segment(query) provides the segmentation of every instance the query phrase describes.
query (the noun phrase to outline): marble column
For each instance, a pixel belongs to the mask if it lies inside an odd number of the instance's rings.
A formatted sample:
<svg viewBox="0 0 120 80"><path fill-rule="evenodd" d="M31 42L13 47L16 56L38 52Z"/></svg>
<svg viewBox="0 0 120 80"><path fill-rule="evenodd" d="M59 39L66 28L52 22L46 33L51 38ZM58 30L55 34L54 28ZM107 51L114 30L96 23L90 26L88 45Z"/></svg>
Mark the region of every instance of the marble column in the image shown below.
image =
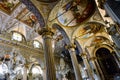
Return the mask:
<svg viewBox="0 0 120 80"><path fill-rule="evenodd" d="M100 64L98 64L97 57L91 57L90 60L92 63L95 69L96 73L99 77L100 80L105 80L103 73L100 67Z"/></svg>
<svg viewBox="0 0 120 80"><path fill-rule="evenodd" d="M97 76L98 80L104 80L104 77L102 72L101 71L100 67L97 66L96 61L97 58L95 57L90 57L90 59L89 59L92 64L92 66L94 70L93 69L94 72Z"/></svg>
<svg viewBox="0 0 120 80"><path fill-rule="evenodd" d="M69 51L71 57L72 63L74 69L75 75L76 80L82 80L82 77L80 71L79 66L76 55L75 49L75 45L73 44L69 44L71 45L67 45L66 47Z"/></svg>
<svg viewBox="0 0 120 80"><path fill-rule="evenodd" d="M56 76L54 63L54 59L52 45L52 37L54 33L52 32L51 28L43 28L40 32L39 30L39 34L42 35L43 39L44 55L45 56L46 70L46 80L56 80Z"/></svg>
<svg viewBox="0 0 120 80"><path fill-rule="evenodd" d="M80 56L82 57L85 67L86 69L87 67L87 70L89 77L90 80L94 80L91 68L90 67L89 62L88 62L86 53L82 53Z"/></svg>

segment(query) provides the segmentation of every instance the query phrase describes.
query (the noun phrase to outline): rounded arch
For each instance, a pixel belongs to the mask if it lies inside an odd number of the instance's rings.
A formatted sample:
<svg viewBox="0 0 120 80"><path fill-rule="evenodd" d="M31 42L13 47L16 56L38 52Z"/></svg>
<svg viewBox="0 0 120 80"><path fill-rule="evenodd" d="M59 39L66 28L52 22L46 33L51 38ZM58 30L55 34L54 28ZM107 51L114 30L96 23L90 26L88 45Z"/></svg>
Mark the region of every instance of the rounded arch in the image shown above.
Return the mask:
<svg viewBox="0 0 120 80"><path fill-rule="evenodd" d="M113 50L111 43L111 41L107 38L104 36L95 36L92 40L90 46L95 45L95 49L93 51L93 56L96 56L95 53L100 47L102 47L106 48L110 50L111 53ZM106 43L103 43L104 42Z"/></svg>
<svg viewBox="0 0 120 80"><path fill-rule="evenodd" d="M92 24L90 23L98 24L103 25L101 26L107 27L103 22L95 21L90 21L85 24Z"/></svg>
<svg viewBox="0 0 120 80"><path fill-rule="evenodd" d="M111 42L107 37L101 35L99 36L94 36L86 41L83 47L84 47L87 52L90 53L91 56L93 57L97 56L95 54L96 50L101 46L105 46L103 45L107 46L106 45L110 47L111 49L112 50L113 50ZM89 50L89 51L88 52L88 50Z"/></svg>
<svg viewBox="0 0 120 80"><path fill-rule="evenodd" d="M100 49L101 48L105 48L109 50L111 54L113 50L113 48L109 45L105 44L101 44L101 45L98 46L100 47L96 47L94 51L94 56L96 56L96 51Z"/></svg>
<svg viewBox="0 0 120 80"><path fill-rule="evenodd" d="M108 80L110 80L114 78L116 74L118 74L120 71L119 66L117 65L119 65L116 60L116 56L115 58L114 54L112 54L113 49L108 45L102 45L96 49L95 54L97 61L98 65L99 65L101 70L103 74L105 79Z"/></svg>
<svg viewBox="0 0 120 80"><path fill-rule="evenodd" d="M22 37L23 42L27 43L25 36L21 33L17 31L11 31L12 35L14 34L12 33L17 33L21 35Z"/></svg>
<svg viewBox="0 0 120 80"><path fill-rule="evenodd" d="M20 2L22 2L25 6L26 4L26 6L28 9L29 10L35 15L38 20L39 23L41 27L45 27L45 22L43 17L40 12L30 0L20 0Z"/></svg>
<svg viewBox="0 0 120 80"><path fill-rule="evenodd" d="M33 67L38 66L41 68L40 64L32 63L29 67L29 73L33 73L32 72Z"/></svg>
<svg viewBox="0 0 120 80"><path fill-rule="evenodd" d="M111 45L111 43L112 43L110 39L109 39L105 36L93 36L95 37L91 38L91 42L90 42L89 46L96 45L107 44ZM87 45L88 44L84 45L87 46ZM87 43L87 42L86 41L86 43ZM104 42L106 43L103 43Z"/></svg>
<svg viewBox="0 0 120 80"><path fill-rule="evenodd" d="M70 44L71 43L69 38L64 29L59 25L55 23L55 25L54 23L52 27L58 29L61 33L64 39L66 44Z"/></svg>
<svg viewBox="0 0 120 80"><path fill-rule="evenodd" d="M39 48L43 49L43 45L42 44L39 40L35 39L31 41L31 45L35 46L34 45L34 41L37 41L39 44Z"/></svg>

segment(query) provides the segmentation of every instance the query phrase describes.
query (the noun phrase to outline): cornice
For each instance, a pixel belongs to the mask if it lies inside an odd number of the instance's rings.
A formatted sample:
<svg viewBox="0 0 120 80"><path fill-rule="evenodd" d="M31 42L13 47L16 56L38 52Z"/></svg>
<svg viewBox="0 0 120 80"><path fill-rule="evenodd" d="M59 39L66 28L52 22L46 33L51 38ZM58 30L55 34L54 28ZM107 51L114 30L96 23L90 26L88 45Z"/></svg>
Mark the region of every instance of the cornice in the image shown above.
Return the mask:
<svg viewBox="0 0 120 80"><path fill-rule="evenodd" d="M17 47L23 49L33 52L37 53L41 53L39 54L43 53L43 50L41 49L36 49L31 46L31 47L23 43L18 42L13 40L10 40L3 38L0 37L0 44L3 44L4 45Z"/></svg>

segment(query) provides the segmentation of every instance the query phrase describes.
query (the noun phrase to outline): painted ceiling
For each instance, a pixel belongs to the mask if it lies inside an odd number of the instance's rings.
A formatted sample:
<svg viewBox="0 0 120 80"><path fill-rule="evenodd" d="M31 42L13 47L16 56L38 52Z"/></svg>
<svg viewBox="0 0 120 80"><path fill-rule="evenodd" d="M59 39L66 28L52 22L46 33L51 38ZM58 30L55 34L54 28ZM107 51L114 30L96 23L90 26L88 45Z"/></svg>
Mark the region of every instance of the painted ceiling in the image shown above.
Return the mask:
<svg viewBox="0 0 120 80"><path fill-rule="evenodd" d="M87 19L89 19L87 18L91 16L90 15L94 12L95 8L94 10L95 7L93 2L91 1L93 0L77 0L75 1L71 1L65 5L59 10L57 15L58 19L58 20L62 25L67 26L75 26L81 23Z"/></svg>
<svg viewBox="0 0 120 80"><path fill-rule="evenodd" d="M20 3L19 0L0 0L0 9L7 13L7 14L11 14L12 12L19 4Z"/></svg>
<svg viewBox="0 0 120 80"><path fill-rule="evenodd" d="M30 0L0 0L0 32L6 31L10 31L14 30L20 32L25 36L27 40L36 39L40 40L41 42L39 35L35 32L38 30L42 28L45 24L45 19L48 19L48 15L49 17L50 15L50 11L53 9L57 14L55 18L55 20L59 23L64 26L68 26L71 27L79 25L91 17L92 13L95 11L95 7L94 0L75 0L73 1L69 0L68 4L64 2L67 1L68 0L61 0L61 1L60 5L63 1L65 4L63 6L59 6L59 10L58 8L57 12L56 10L54 10L54 6L55 7L58 7L55 4L56 3L49 3L52 2L56 2L59 0L31 0L31 2L28 1ZM87 38L93 35L95 32L97 28L94 26L97 26L93 24L89 24L84 27L81 27L79 33L78 33L81 38ZM57 34L55 38L56 41L62 40L63 36ZM34 11L37 6L37 11ZM42 2L40 5L39 7L39 4L41 2ZM43 2L47 2L48 3L43 3ZM42 13L42 17L40 17L41 15ZM33 4L31 3L36 2ZM53 7L52 4L54 4L54 5ZM51 15L55 15L53 14L51 14ZM43 17L44 19L41 18ZM68 28L67 30L69 31ZM39 10L39 14L38 12ZM58 31L57 33L59 33ZM58 3L59 5L59 2ZM30 7L31 6L33 7Z"/></svg>
<svg viewBox="0 0 120 80"><path fill-rule="evenodd" d="M55 2L59 1L59 0L19 0L0 0L0 33L7 31L17 31L23 34L25 37L27 41L33 40L37 40L41 42L42 44L42 39L40 35L38 35L37 30L39 30L46 25L44 20L47 20L50 13L53 8L54 11L55 3L54 4L53 6L52 2ZM55 10L55 11L57 14L55 18L53 20L55 19L59 23L64 26L66 27L70 27L72 28L78 25L79 25L85 21L90 18L95 9L95 6L93 0L77 0L71 1L69 0L70 2L64 5L59 7L58 11ZM89 23L84 26L85 27L80 27L78 32L75 36L75 37L84 38L84 39L89 38L95 34L96 32L100 30L101 26L102 25L96 24L89 24ZM55 34L53 37L55 42L53 42L53 46L51 47L54 47L56 51L54 52L58 53L62 53L63 52L60 52L64 50L63 54L67 56L69 56L68 55L65 49L66 44L64 35L61 34L59 30L56 30ZM97 38L94 42L102 41L101 39ZM66 33L67 31L72 32L72 30L70 31L70 29L66 28ZM41 4L37 3L37 1L39 2L43 2ZM32 4L32 2L36 1L36 3ZM68 1L66 0L60 0L62 1ZM23 2L21 3L20 1L21 1ZM51 15L55 15L53 14L51 14ZM37 6L37 10L36 8ZM54 45L55 43L55 47Z"/></svg>
<svg viewBox="0 0 120 80"><path fill-rule="evenodd" d="M36 19L36 15L34 15L34 13L29 10L26 6L27 5L25 5L18 0L0 0L0 31L1 33L6 31L10 31L14 30L12 31L17 31L23 34L26 38L27 39L29 39L31 37L32 39L36 37L37 35L38 37L38 34L34 32L36 31L33 31L39 28L41 28L41 26L37 18Z"/></svg>

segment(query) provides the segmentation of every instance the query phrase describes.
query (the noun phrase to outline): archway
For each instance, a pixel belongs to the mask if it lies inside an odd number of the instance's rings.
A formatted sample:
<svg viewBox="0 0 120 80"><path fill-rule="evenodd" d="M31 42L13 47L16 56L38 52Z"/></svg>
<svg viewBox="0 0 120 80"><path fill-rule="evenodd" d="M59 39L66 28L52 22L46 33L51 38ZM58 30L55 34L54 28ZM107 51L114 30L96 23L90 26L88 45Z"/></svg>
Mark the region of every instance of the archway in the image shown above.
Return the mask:
<svg viewBox="0 0 120 80"><path fill-rule="evenodd" d="M116 75L119 73L119 66L118 66L116 61L114 57L111 53L110 50L104 47L99 48L96 52L96 54L97 60L99 64L105 78L105 80L113 80L113 79L115 76Z"/></svg>
<svg viewBox="0 0 120 80"><path fill-rule="evenodd" d="M33 80L43 80L43 71L40 65L41 64L32 63L34 64L31 64L30 68L29 66L29 72L28 79Z"/></svg>

